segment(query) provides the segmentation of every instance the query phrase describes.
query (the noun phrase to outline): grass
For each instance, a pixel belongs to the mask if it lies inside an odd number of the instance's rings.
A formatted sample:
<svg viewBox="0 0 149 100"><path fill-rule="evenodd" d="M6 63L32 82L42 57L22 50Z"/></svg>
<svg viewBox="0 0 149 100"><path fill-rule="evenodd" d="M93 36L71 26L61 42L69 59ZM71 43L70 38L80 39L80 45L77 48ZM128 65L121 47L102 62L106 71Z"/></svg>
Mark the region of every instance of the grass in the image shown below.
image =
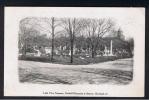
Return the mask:
<svg viewBox="0 0 149 100"><path fill-rule="evenodd" d="M121 57L111 56L102 56L93 58L89 57L83 57L84 59L79 58L78 56L74 56L73 59L73 63L70 63L70 56L54 56L53 62L52 60L51 62L50 57L41 57L27 56L22 56L17 59L21 60L32 61L42 62L53 63L59 64L74 65L82 65L93 64L102 62L111 61L123 58ZM122 57L124 58L125 58L127 57Z"/></svg>

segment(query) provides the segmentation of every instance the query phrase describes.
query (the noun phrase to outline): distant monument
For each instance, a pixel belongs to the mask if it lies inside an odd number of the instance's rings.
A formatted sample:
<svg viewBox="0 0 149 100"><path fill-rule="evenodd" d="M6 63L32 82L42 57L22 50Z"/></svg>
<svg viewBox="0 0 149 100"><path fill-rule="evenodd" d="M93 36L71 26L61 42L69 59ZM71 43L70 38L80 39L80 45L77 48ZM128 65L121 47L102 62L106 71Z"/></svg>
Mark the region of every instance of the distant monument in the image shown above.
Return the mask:
<svg viewBox="0 0 149 100"><path fill-rule="evenodd" d="M113 41L111 39L110 48L110 52L109 56L113 56L113 50L112 52L113 48Z"/></svg>
<svg viewBox="0 0 149 100"><path fill-rule="evenodd" d="M113 41L111 39L110 46L110 50L107 49L107 46L105 46L104 52L104 56L113 56L113 49L112 51L113 47Z"/></svg>

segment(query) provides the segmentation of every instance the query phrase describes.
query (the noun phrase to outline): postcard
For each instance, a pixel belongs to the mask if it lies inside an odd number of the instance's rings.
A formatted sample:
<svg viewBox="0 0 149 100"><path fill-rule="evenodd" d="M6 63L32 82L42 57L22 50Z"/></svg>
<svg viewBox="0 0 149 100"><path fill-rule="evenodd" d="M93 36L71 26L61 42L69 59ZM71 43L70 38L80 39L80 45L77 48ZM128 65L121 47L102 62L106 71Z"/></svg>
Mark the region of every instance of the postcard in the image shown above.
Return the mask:
<svg viewBox="0 0 149 100"><path fill-rule="evenodd" d="M5 18L4 57L4 96L49 96L78 97L144 97L145 54L145 8L137 7L111 7L113 8L107 7L5 7Z"/></svg>

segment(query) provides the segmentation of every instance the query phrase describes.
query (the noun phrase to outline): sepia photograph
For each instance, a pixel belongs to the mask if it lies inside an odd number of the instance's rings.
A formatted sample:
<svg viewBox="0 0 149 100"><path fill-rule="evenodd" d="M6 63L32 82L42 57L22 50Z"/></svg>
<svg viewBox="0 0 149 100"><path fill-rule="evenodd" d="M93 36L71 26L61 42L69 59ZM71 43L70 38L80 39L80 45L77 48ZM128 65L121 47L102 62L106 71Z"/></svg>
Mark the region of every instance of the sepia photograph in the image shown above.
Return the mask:
<svg viewBox="0 0 149 100"><path fill-rule="evenodd" d="M93 8L81 7L77 8L73 7L56 7L58 8L50 7L5 7L5 71L4 80L5 78L4 94L8 96L79 96L93 96L97 97L104 96L111 96L118 97L125 96L127 97L136 96L142 97L144 94L144 63L145 19L145 8ZM12 90L12 86L16 87L16 91Z"/></svg>

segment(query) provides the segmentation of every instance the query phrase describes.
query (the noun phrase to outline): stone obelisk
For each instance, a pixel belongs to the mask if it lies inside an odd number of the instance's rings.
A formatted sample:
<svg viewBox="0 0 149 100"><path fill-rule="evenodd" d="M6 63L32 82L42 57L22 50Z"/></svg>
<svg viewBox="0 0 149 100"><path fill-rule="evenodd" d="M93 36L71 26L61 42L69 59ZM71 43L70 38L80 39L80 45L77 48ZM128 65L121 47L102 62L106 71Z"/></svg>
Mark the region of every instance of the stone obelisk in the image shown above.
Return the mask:
<svg viewBox="0 0 149 100"><path fill-rule="evenodd" d="M113 46L113 41L111 39L110 48L110 56L113 56L113 50L112 52Z"/></svg>

